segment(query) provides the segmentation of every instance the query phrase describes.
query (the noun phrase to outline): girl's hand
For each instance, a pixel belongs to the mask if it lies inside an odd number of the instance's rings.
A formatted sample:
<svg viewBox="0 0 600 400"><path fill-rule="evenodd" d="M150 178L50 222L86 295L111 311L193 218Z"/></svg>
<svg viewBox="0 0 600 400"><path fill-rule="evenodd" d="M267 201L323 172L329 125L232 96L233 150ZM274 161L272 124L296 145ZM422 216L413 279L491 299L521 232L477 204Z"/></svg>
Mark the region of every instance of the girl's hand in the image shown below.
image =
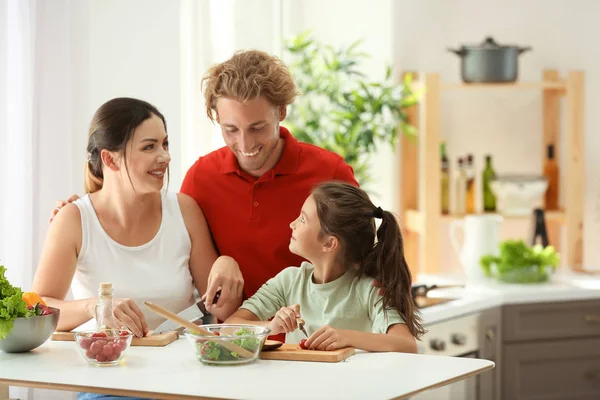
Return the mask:
<svg viewBox="0 0 600 400"><path fill-rule="evenodd" d="M292 306L283 307L277 312L273 318L269 323L267 327L271 330L271 334L274 335L281 333L288 333L292 332L298 328L297 320L300 316L300 308L299 304L296 304Z"/></svg>
<svg viewBox="0 0 600 400"><path fill-rule="evenodd" d="M348 331L337 329L326 325L320 328L311 335L307 340L305 344L307 348L315 350L334 350L350 346L350 342L348 336Z"/></svg>

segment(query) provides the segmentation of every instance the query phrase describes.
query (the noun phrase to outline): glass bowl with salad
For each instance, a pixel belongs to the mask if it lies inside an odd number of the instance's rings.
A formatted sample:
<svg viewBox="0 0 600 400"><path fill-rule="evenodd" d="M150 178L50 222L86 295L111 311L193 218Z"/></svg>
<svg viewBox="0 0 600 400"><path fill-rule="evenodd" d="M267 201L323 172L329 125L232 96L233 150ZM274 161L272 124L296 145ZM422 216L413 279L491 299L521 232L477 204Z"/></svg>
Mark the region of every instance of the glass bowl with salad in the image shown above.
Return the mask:
<svg viewBox="0 0 600 400"><path fill-rule="evenodd" d="M197 358L203 363L209 365L235 365L252 363L258 359L263 345L267 337L271 333L269 329L263 327L252 325L230 324L212 324L208 325L202 325L202 328L214 334L209 336L185 330L184 335L194 348ZM231 343L248 351L243 354L240 354L232 350Z"/></svg>
<svg viewBox="0 0 600 400"><path fill-rule="evenodd" d="M544 246L537 244L533 246L529 246L522 240L507 240L499 244L499 251L497 255L488 254L481 257L481 266L485 275L500 281L508 283L541 283L549 281L551 277L560 264L560 256L555 250L553 246Z"/></svg>

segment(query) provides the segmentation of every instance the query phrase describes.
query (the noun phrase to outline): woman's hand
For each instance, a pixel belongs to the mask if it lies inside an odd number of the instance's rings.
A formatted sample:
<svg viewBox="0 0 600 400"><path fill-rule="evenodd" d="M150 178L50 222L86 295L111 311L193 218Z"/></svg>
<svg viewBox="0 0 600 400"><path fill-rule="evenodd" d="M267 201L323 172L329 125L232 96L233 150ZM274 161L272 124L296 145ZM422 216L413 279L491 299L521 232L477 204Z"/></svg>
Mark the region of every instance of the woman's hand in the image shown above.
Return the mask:
<svg viewBox="0 0 600 400"><path fill-rule="evenodd" d="M204 299L207 310L211 311L211 307L220 307L229 302L240 299L243 293L244 280L238 264L233 258L226 256L220 256L214 263L210 271L206 293L201 297ZM220 296L217 302L213 305L213 301L217 292L220 288L221 292Z"/></svg>
<svg viewBox="0 0 600 400"><path fill-rule="evenodd" d="M348 331L337 329L327 325L320 328L311 335L306 341L305 346L310 349L317 350L334 350L350 346Z"/></svg>
<svg viewBox="0 0 600 400"><path fill-rule="evenodd" d="M279 310L268 324L267 328L271 330L271 335L275 335L281 333L289 333L295 331L298 327L297 323L297 319L300 318L300 308L299 304L291 306L283 307Z"/></svg>
<svg viewBox="0 0 600 400"><path fill-rule="evenodd" d="M148 332L148 326L145 317L140 309L133 300L117 298L113 300L113 312L116 324L118 329L127 328L135 335L138 337L144 337Z"/></svg>

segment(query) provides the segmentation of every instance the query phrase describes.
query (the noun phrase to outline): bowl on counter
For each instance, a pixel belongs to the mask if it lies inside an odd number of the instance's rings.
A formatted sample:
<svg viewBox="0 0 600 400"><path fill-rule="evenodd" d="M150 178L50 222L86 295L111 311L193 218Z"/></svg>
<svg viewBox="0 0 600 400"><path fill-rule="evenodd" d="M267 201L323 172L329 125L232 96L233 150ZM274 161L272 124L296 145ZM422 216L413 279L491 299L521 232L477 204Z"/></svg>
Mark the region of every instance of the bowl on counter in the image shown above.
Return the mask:
<svg viewBox="0 0 600 400"><path fill-rule="evenodd" d="M210 325L203 325L202 328L217 335L218 336L207 336L192 332L187 329L184 332L185 337L192 346L197 358L203 363L209 365L235 365L252 363L257 360L266 339L270 332L267 328L254 325L220 324L214 324ZM244 356L230 350L226 342L235 344L242 347L248 351L250 355Z"/></svg>
<svg viewBox="0 0 600 400"><path fill-rule="evenodd" d="M490 276L499 281L507 283L512 283L527 284L548 282L555 271L554 267L550 266L538 266L540 265L525 266L504 271L499 270L496 264L492 264L490 270Z"/></svg>
<svg viewBox="0 0 600 400"><path fill-rule="evenodd" d="M133 333L126 330L113 330L108 329L104 330L98 330L80 331L75 333L75 341L81 355L89 364L97 366L110 366L119 365L132 341Z"/></svg>
<svg viewBox="0 0 600 400"><path fill-rule="evenodd" d="M33 316L29 318L21 317L15 319L13 327L9 333L5 338L0 340L0 350L9 353L13 353L26 352L34 349L40 346L48 340L56 329L60 315L60 311L58 308L48 307L53 312L50 314Z"/></svg>
<svg viewBox="0 0 600 400"><path fill-rule="evenodd" d="M535 175L506 175L498 177L490 182L490 186L497 200L497 209L500 214L507 216L527 216L531 214L535 208L543 206L543 196L548 187L548 183L546 177Z"/></svg>

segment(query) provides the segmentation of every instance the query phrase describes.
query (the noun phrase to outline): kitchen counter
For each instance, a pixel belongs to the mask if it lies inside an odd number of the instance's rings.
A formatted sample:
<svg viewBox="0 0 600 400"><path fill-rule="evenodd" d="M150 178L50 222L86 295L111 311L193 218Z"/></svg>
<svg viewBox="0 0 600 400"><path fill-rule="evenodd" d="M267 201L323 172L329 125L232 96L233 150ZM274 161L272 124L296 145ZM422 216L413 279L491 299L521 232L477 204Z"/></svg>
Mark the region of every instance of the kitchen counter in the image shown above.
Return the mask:
<svg viewBox="0 0 600 400"><path fill-rule="evenodd" d="M425 326L445 320L507 304L519 304L543 302L558 302L596 299L600 299L600 277L573 273L556 273L549 282L537 284L508 284L486 279L479 282L465 282L462 278L454 276L419 275L415 283L419 284L438 285L465 284L464 288L437 289L429 292L428 297L454 298L454 300L430 307L423 308L421 312Z"/></svg>
<svg viewBox="0 0 600 400"><path fill-rule="evenodd" d="M192 346L183 337L165 347L130 347L125 360L119 367L94 367L87 364L78 352L74 342L59 342L49 341L37 349L24 354L9 354L0 352L0 384L72 391L87 391L118 395L148 397L164 399L298 399L302 400L318 398L369 399L404 399L431 388L446 385L478 374L494 367L494 363L486 360L398 353L372 353L360 352L341 363L326 363L259 360L252 364L243 366L221 367L205 366L196 359Z"/></svg>

